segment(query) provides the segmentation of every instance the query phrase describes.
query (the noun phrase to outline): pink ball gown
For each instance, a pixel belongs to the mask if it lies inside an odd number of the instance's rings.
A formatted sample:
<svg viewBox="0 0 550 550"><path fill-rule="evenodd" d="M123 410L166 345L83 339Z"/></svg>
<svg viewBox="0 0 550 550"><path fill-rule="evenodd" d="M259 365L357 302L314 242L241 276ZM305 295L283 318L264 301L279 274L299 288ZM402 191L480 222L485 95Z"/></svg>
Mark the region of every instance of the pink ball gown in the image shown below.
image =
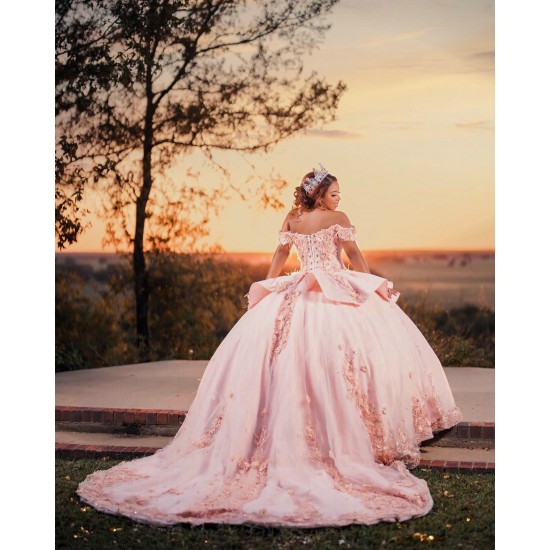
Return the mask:
<svg viewBox="0 0 550 550"><path fill-rule="evenodd" d="M300 258L301 270L284 276L253 282L248 293L248 308L216 350L208 364L184 423L168 445L150 456L129 461L89 474L76 490L81 499L101 511L130 517L138 522L156 525L219 523L312 527L399 521L428 514L434 504L427 483L408 472L419 463L419 443L462 420L440 361L412 320L395 303L400 293L391 294L392 282L384 278L347 269L341 260L342 241L355 239L355 229L336 224L309 235L288 231L279 233L279 243L296 245Z"/></svg>

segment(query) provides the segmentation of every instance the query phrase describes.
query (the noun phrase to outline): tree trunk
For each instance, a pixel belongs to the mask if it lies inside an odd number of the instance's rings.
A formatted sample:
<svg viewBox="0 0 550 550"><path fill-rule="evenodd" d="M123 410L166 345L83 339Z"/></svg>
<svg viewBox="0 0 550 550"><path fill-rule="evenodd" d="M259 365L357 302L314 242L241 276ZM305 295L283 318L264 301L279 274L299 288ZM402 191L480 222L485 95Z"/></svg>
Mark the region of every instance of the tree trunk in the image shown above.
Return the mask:
<svg viewBox="0 0 550 550"><path fill-rule="evenodd" d="M146 201L142 200L142 194L136 204L136 224L133 257L133 263L135 287L136 323L136 343L139 353L140 361L145 362L150 361L150 345L148 325L148 302L149 296L148 277L143 246L145 218L145 213Z"/></svg>
<svg viewBox="0 0 550 550"><path fill-rule="evenodd" d="M136 215L135 236L133 246L133 263L135 286L136 323L136 343L139 353L140 361L145 362L150 361L150 343L148 323L148 311L149 297L148 274L144 251L144 236L146 216L146 209L152 185L152 159L153 137L153 122L154 108L152 86L152 76L151 65L147 67L146 84L146 90L147 104L144 122L142 174L143 180L140 195L136 203Z"/></svg>

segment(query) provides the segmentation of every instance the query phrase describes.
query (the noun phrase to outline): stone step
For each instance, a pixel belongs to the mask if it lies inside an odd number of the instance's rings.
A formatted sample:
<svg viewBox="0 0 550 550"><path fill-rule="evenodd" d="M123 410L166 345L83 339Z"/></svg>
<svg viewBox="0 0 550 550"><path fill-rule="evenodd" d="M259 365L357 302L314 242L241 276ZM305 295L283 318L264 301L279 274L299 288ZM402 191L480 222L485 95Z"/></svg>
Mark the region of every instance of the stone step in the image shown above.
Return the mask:
<svg viewBox="0 0 550 550"><path fill-rule="evenodd" d="M132 459L153 454L159 449L164 447L172 438L168 436L150 435L136 435L105 433L77 432L60 431L56 433L55 448L56 456L70 458L88 458L111 457L121 459ZM495 472L495 449L471 448L434 447L421 447L421 461L417 468L451 472L488 473Z"/></svg>
<svg viewBox="0 0 550 550"><path fill-rule="evenodd" d="M174 436L185 419L187 411L158 409L137 409L85 407L56 406L55 410L56 426L56 431L85 432L97 433L101 432L117 434ZM479 447L494 447L495 435L495 422L461 422L450 429L439 432L432 439L422 442L422 446Z"/></svg>
<svg viewBox="0 0 550 550"><path fill-rule="evenodd" d="M187 410L147 409L124 408L83 407L76 406L55 406L56 431L73 431L114 433L134 435L159 435L172 436L176 434L183 422L187 414Z"/></svg>

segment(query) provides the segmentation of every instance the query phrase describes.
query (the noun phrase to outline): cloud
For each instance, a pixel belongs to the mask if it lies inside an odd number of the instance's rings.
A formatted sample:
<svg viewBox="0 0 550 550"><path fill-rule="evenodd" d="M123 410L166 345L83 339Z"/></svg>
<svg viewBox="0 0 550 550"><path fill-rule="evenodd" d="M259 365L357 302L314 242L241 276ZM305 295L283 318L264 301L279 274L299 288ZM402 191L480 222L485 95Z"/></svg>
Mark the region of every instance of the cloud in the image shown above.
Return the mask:
<svg viewBox="0 0 550 550"><path fill-rule="evenodd" d="M417 31L413 31L394 35L376 37L372 39L367 41L366 46L379 46L385 44L405 41L409 40L414 39L427 33L437 28L436 26L432 26Z"/></svg>
<svg viewBox="0 0 550 550"><path fill-rule="evenodd" d="M364 65L362 68L369 70L372 69L388 69L392 70L401 69L408 69L415 70L419 69L426 70L436 69L438 68L435 63L431 64L404 63L403 63L397 62L393 64L378 64Z"/></svg>
<svg viewBox="0 0 550 550"><path fill-rule="evenodd" d="M381 121L380 123L381 129L385 130L398 131L414 131L421 130L423 125L421 122L407 121Z"/></svg>
<svg viewBox="0 0 550 550"><path fill-rule="evenodd" d="M492 122L488 120L482 120L480 121L471 121L454 124L458 129L467 130L491 130L495 128Z"/></svg>
<svg viewBox="0 0 550 550"><path fill-rule="evenodd" d="M471 57L481 59L483 60L494 61L495 57L495 51L493 50L489 50L491 51L486 51L478 52L474 54L471 55Z"/></svg>
<svg viewBox="0 0 550 550"><path fill-rule="evenodd" d="M495 60L495 50L489 50L485 51L481 51L468 55L469 60L473 61L475 68L479 71L494 72Z"/></svg>
<svg viewBox="0 0 550 550"><path fill-rule="evenodd" d="M363 139L364 137L362 134L358 133L341 130L332 130L314 129L306 130L305 134L310 137L316 137L326 139L346 140L350 140Z"/></svg>

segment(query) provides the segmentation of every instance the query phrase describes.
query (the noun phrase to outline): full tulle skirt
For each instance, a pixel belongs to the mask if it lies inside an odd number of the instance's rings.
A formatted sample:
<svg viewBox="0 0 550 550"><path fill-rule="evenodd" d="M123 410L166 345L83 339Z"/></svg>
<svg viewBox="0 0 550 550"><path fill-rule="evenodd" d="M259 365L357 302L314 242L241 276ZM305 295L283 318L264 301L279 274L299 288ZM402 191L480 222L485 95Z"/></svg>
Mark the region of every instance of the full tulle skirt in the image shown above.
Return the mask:
<svg viewBox="0 0 550 550"><path fill-rule="evenodd" d="M408 471L419 464L419 444L440 430L451 427L462 419L438 358L414 323L385 292L390 282L370 274L350 272L343 275L361 299L348 303L329 298L315 274L300 274L259 282L250 288L251 305L216 350L206 368L184 423L168 445L150 456L129 461L89 474L76 491L83 501L104 512L126 516L140 522L156 525L219 523L312 527L405 520L427 514L434 505L427 483Z"/></svg>

